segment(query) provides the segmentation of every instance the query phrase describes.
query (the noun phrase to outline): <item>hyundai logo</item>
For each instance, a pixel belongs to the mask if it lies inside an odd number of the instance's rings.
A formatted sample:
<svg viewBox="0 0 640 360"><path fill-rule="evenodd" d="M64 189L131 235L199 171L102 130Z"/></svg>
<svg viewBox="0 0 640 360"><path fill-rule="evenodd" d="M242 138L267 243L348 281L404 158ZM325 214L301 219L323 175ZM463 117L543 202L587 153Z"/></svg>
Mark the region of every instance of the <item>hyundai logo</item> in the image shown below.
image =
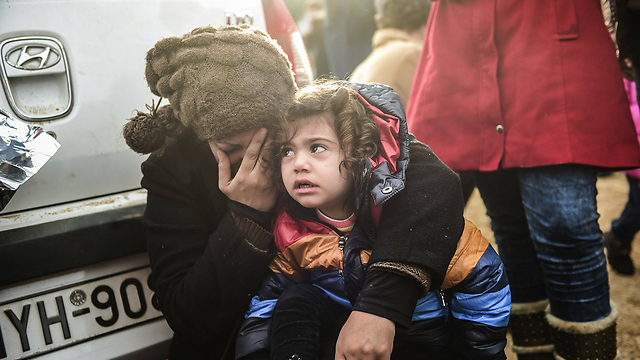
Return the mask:
<svg viewBox="0 0 640 360"><path fill-rule="evenodd" d="M24 70L41 70L53 67L60 61L61 57L59 51L48 45L34 44L30 44L12 49L6 54L5 59L6 63L17 69Z"/></svg>

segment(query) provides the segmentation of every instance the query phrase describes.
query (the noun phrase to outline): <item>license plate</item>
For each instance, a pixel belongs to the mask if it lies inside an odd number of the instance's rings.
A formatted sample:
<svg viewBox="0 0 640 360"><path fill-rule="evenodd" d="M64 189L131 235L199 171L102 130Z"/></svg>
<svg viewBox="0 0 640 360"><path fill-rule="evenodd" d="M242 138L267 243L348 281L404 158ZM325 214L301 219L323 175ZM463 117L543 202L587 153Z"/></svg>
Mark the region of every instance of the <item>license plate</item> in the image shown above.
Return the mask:
<svg viewBox="0 0 640 360"><path fill-rule="evenodd" d="M6 301L0 304L0 359L29 359L47 353L59 350L116 331L155 319L162 316L153 292L148 288L147 281L151 272L150 267L147 266L113 274L99 278L64 286L48 291Z"/></svg>

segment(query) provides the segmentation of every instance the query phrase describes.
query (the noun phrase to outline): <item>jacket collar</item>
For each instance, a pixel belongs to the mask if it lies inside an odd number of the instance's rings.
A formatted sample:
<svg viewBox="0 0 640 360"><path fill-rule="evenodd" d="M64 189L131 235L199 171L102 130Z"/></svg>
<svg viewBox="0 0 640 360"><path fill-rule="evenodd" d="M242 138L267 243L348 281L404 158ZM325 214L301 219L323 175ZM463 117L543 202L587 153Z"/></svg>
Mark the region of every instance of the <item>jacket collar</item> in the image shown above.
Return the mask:
<svg viewBox="0 0 640 360"><path fill-rule="evenodd" d="M383 147L380 152L384 155L375 159L366 159L361 163L362 189L358 189L358 195L368 189L375 205L380 206L405 187L406 169L409 163L409 138L405 112L399 97L390 86L373 83L369 84L353 83L346 83L356 91L372 113L380 130ZM360 208L361 198L356 206Z"/></svg>

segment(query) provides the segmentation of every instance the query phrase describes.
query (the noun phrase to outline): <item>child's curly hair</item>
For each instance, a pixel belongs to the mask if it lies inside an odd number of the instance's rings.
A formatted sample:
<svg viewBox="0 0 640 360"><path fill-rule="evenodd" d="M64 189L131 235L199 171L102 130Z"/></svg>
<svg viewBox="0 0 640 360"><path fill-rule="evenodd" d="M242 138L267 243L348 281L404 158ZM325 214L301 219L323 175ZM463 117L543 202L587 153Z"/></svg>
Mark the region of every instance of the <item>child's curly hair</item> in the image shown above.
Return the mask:
<svg viewBox="0 0 640 360"><path fill-rule="evenodd" d="M379 130L369 111L361 101L356 92L343 82L334 80L321 79L297 91L293 105L289 108L286 118L286 124L290 124L298 120L315 116L329 117L333 119L333 126L339 140L341 149L345 152L346 156L340 166L340 170L345 169L357 182L360 163L365 157L374 157L381 147L380 135ZM273 172L279 182L281 178L280 163L280 148L291 139L286 136L284 128L279 128L274 137L274 143L270 151L271 163L274 167Z"/></svg>

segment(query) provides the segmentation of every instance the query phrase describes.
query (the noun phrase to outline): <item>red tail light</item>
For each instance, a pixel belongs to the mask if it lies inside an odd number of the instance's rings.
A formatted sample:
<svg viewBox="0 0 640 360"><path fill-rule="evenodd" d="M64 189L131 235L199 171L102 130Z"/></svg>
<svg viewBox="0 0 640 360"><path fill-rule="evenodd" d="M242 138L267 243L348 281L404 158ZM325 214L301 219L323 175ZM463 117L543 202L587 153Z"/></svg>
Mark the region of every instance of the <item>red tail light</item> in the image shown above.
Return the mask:
<svg viewBox="0 0 640 360"><path fill-rule="evenodd" d="M293 67L293 69L298 86L303 86L313 81L313 74L308 56L301 35L298 30L295 22L283 0L262 0L267 30L270 36L276 40L286 53Z"/></svg>

